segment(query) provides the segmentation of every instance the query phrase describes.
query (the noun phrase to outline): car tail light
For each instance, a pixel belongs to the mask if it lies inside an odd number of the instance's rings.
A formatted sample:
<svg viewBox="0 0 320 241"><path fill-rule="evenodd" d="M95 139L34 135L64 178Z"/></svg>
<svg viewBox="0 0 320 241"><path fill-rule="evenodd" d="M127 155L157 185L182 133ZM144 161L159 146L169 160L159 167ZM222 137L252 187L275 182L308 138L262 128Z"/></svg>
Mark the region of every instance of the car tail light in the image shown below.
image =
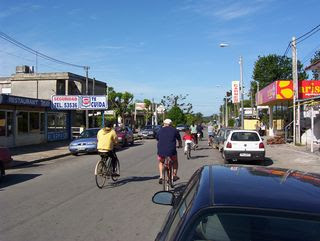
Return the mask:
<svg viewBox="0 0 320 241"><path fill-rule="evenodd" d="M228 148L232 148L232 145L229 141L226 146Z"/></svg>
<svg viewBox="0 0 320 241"><path fill-rule="evenodd" d="M259 144L259 148L261 149L265 148L264 145L264 143L262 142L260 143Z"/></svg>

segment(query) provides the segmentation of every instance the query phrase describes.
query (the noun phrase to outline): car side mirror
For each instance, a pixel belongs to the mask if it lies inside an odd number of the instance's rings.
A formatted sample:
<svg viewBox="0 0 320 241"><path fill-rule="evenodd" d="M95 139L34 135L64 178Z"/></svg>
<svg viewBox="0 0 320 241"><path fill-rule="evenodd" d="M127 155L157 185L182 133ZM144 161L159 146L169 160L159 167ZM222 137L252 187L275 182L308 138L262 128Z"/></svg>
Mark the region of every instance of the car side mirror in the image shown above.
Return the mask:
<svg viewBox="0 0 320 241"><path fill-rule="evenodd" d="M164 205L168 205L173 206L174 196L172 192L164 191L160 191L156 193L155 193L153 197L152 198L152 202L156 204Z"/></svg>

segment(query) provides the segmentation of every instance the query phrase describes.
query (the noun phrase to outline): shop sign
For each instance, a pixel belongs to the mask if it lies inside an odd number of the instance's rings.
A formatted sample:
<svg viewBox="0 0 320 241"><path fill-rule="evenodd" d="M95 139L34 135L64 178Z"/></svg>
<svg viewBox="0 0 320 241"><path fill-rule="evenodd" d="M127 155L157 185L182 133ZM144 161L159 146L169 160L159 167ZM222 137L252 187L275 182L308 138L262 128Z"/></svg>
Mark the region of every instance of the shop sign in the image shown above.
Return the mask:
<svg viewBox="0 0 320 241"><path fill-rule="evenodd" d="M103 109L103 110L107 109L107 101L106 96L79 96L80 98L80 109L92 109L90 110L99 109Z"/></svg>
<svg viewBox="0 0 320 241"><path fill-rule="evenodd" d="M232 81L232 101L235 105L235 103L239 103L239 81Z"/></svg>
<svg viewBox="0 0 320 241"><path fill-rule="evenodd" d="M36 107L49 107L51 106L51 102L50 100L46 100L30 98L16 96L8 95L1 95L0 98L0 104L19 105L29 106Z"/></svg>
<svg viewBox="0 0 320 241"><path fill-rule="evenodd" d="M52 100L53 108L56 109L70 110L79 109L79 97L77 96L70 96L63 95L59 96L52 96Z"/></svg>
<svg viewBox="0 0 320 241"><path fill-rule="evenodd" d="M276 80L277 88L277 100L288 100L293 98L293 82L290 80L278 80L277 82Z"/></svg>
<svg viewBox="0 0 320 241"><path fill-rule="evenodd" d="M67 110L100 110L104 110L108 108L107 101L107 97L105 96L91 95L87 96L65 95L60 95L58 96L52 96L52 101L53 107L54 109Z"/></svg>
<svg viewBox="0 0 320 241"><path fill-rule="evenodd" d="M258 105L260 105L276 100L276 88L277 90L276 82L274 82L272 83L261 90L258 93L256 97L257 97L257 101Z"/></svg>
<svg viewBox="0 0 320 241"><path fill-rule="evenodd" d="M302 99L311 98L320 95L320 80L301 80L299 84L299 98Z"/></svg>

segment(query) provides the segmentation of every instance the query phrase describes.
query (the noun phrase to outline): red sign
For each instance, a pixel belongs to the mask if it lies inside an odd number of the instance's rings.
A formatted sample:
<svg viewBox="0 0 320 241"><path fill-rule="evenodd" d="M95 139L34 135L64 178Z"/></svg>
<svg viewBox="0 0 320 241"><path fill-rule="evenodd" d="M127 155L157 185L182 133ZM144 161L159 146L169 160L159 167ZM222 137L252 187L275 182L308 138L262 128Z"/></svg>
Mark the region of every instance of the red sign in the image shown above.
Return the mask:
<svg viewBox="0 0 320 241"><path fill-rule="evenodd" d="M320 95L320 80L303 80L299 82L299 99L301 99L312 98L312 97Z"/></svg>

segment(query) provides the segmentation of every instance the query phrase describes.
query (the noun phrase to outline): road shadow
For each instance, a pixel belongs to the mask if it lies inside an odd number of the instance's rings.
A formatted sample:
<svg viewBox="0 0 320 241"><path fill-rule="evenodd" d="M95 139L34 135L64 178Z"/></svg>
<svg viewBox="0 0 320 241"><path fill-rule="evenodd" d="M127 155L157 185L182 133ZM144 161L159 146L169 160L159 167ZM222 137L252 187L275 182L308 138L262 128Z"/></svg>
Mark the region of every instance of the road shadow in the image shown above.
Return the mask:
<svg viewBox="0 0 320 241"><path fill-rule="evenodd" d="M210 156L206 155L194 155L196 156L191 156L191 159L196 159L208 157Z"/></svg>
<svg viewBox="0 0 320 241"><path fill-rule="evenodd" d="M27 168L36 167L44 165L44 164L35 163L31 162L23 161L14 160L12 165L13 166L7 169L16 169Z"/></svg>
<svg viewBox="0 0 320 241"><path fill-rule="evenodd" d="M124 185L128 183L135 182L140 182L152 180L159 179L159 175L154 175L156 176L132 176L124 178L120 178L120 179L112 183L110 183L105 187L108 188L113 188L118 187Z"/></svg>
<svg viewBox="0 0 320 241"><path fill-rule="evenodd" d="M239 160L235 162L232 162L232 161L228 164L234 164L251 165L266 166L270 166L274 164L273 160L267 157L266 157L264 161L243 161Z"/></svg>
<svg viewBox="0 0 320 241"><path fill-rule="evenodd" d="M210 146L206 147L200 147L199 149L199 147L195 150L203 150L212 149L212 147L208 147Z"/></svg>
<svg viewBox="0 0 320 241"><path fill-rule="evenodd" d="M69 140L67 141L51 142L40 144L36 144L23 146L15 147L10 148L10 152L12 156L23 154L35 153L40 152L47 151L51 151L56 149L67 148L70 142Z"/></svg>
<svg viewBox="0 0 320 241"><path fill-rule="evenodd" d="M42 175L43 174L9 174L4 176L0 183L0 190L3 188L14 185L27 181L28 181Z"/></svg>

